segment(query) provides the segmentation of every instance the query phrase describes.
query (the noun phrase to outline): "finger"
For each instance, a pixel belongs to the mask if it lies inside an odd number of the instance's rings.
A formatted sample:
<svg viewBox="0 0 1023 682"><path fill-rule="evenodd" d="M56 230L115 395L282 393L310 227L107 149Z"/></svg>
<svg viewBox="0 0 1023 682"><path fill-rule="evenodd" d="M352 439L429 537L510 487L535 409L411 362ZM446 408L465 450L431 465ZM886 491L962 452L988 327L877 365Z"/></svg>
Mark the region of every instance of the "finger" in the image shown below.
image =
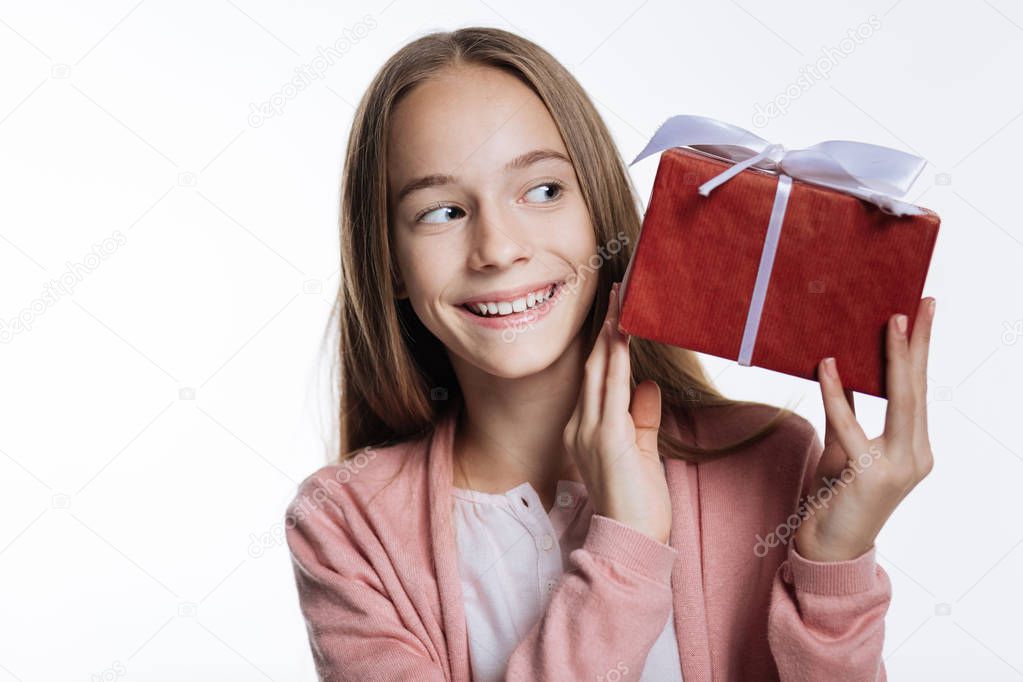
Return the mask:
<svg viewBox="0 0 1023 682"><path fill-rule="evenodd" d="M638 385L632 399L629 409L636 431L636 446L642 454L653 457L658 455L658 434L661 418L661 395L659 386L654 380L645 380Z"/></svg>
<svg viewBox="0 0 1023 682"><path fill-rule="evenodd" d="M610 307L609 307L603 324L585 365L583 383L580 399L580 428L593 429L599 424L603 408L603 398L606 375L608 350L611 329L609 323Z"/></svg>
<svg viewBox="0 0 1023 682"><path fill-rule="evenodd" d="M580 418L582 402L582 385L580 389L580 394L572 413L563 431L564 442L567 444L574 442L578 430L578 426Z"/></svg>
<svg viewBox="0 0 1023 682"><path fill-rule="evenodd" d="M848 404L850 409L854 416L856 412L855 408L854 391L850 389L843 389L843 395ZM824 446L828 446L835 438L836 435L830 423L826 423L825 431Z"/></svg>
<svg viewBox="0 0 1023 682"><path fill-rule="evenodd" d="M921 385L925 385L931 335L933 323L933 304L935 300L932 296L924 299L919 303L913 326L910 343L910 353L914 374L920 381Z"/></svg>
<svg viewBox="0 0 1023 682"><path fill-rule="evenodd" d="M898 327L899 318L906 320L906 315L894 315L889 318L886 336L886 386L888 397L884 433L885 439L892 453L905 453L911 451L914 427L915 391L912 374L912 365L906 332ZM893 445L900 445L903 447L890 447Z"/></svg>
<svg viewBox="0 0 1023 682"><path fill-rule="evenodd" d="M619 286L616 282L612 288L612 301L609 309L611 330L609 334L609 356L604 398L603 419L607 422L624 420L628 411L631 391L630 380L631 365L630 360L628 338L625 334L617 331L619 316Z"/></svg>
<svg viewBox="0 0 1023 682"><path fill-rule="evenodd" d="M922 437L926 438L928 432L927 401L927 386L928 382L927 371L930 342L933 324L935 298L929 297L920 302L914 323L910 341L910 354L912 359L916 400L915 423L915 433L918 439Z"/></svg>
<svg viewBox="0 0 1023 682"><path fill-rule="evenodd" d="M867 451L869 441L857 420L848 395L843 389L840 375L837 368L837 364L833 358L825 358L820 364L818 371L827 424L825 440L828 441L828 431L832 439L837 439L849 459L862 453Z"/></svg>

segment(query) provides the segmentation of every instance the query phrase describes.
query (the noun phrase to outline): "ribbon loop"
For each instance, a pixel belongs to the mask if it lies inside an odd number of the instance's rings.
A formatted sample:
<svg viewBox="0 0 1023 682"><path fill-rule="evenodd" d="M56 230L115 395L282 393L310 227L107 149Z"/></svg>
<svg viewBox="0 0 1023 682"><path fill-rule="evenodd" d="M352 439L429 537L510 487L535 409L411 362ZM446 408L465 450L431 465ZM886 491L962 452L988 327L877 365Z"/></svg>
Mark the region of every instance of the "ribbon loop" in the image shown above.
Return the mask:
<svg viewBox="0 0 1023 682"><path fill-rule="evenodd" d="M786 175L855 196L876 205L884 211L898 216L924 214L919 207L901 200L926 165L925 159L895 149L867 143L842 140L825 141L804 149L785 150L781 145L771 143L743 128L702 116L678 115L670 118L662 124L630 166L650 155L668 148L684 146L734 162L734 166L701 186L700 194L706 196L712 190L747 168L754 167Z"/></svg>

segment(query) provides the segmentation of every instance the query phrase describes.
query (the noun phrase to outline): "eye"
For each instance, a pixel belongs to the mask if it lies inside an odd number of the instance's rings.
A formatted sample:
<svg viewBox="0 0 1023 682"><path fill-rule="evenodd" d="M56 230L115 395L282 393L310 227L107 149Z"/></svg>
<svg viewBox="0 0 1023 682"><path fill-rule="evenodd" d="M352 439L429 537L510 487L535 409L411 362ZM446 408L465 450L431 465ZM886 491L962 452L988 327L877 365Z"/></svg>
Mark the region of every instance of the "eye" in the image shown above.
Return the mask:
<svg viewBox="0 0 1023 682"><path fill-rule="evenodd" d="M532 195L534 201L538 203L546 203L555 199L563 192L563 186L560 182L554 181L550 181L539 185L529 190L525 195L528 199Z"/></svg>
<svg viewBox="0 0 1023 682"><path fill-rule="evenodd" d="M446 218L455 219L462 216L452 216L450 212L463 212L459 207L444 205L429 209L416 217L417 222L434 223L440 223L447 222Z"/></svg>

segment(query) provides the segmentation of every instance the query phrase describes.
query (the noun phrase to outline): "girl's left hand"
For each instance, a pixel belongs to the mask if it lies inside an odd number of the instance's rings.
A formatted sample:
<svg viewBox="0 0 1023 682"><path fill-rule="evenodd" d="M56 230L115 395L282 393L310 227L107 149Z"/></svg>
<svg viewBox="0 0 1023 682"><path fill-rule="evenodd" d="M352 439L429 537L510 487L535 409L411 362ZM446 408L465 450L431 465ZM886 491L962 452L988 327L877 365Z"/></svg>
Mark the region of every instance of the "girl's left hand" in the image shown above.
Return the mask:
<svg viewBox="0 0 1023 682"><path fill-rule="evenodd" d="M852 391L844 390L832 359L824 359L817 368L826 414L826 429L824 447L810 494L815 499L826 486L832 489L828 502L807 503L808 516L794 534L795 548L806 559L829 562L854 559L871 548L878 533L899 503L932 469L933 457L928 435L926 407L927 376L926 371L935 299L926 297L920 302L911 339L898 326L900 315L894 315L888 320L887 335L886 385L888 397L884 431L878 438L868 439L856 418Z"/></svg>

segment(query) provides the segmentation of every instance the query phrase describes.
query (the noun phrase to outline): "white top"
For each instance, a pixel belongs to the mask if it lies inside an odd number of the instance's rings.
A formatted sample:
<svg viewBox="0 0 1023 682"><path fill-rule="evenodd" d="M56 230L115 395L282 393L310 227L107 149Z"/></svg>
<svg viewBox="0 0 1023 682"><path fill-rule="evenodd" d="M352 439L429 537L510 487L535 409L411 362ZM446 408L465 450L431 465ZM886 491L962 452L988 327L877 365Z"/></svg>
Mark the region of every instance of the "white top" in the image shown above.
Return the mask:
<svg viewBox="0 0 1023 682"><path fill-rule="evenodd" d="M469 639L471 665L474 682L486 682L503 679L511 653L542 615L568 563L568 555L583 544L593 512L584 483L559 479L555 504L549 512L544 511L540 498L528 481L504 493L485 493L453 486L454 513L462 588ZM643 682L682 682L682 674L672 613L649 653L639 680Z"/></svg>

